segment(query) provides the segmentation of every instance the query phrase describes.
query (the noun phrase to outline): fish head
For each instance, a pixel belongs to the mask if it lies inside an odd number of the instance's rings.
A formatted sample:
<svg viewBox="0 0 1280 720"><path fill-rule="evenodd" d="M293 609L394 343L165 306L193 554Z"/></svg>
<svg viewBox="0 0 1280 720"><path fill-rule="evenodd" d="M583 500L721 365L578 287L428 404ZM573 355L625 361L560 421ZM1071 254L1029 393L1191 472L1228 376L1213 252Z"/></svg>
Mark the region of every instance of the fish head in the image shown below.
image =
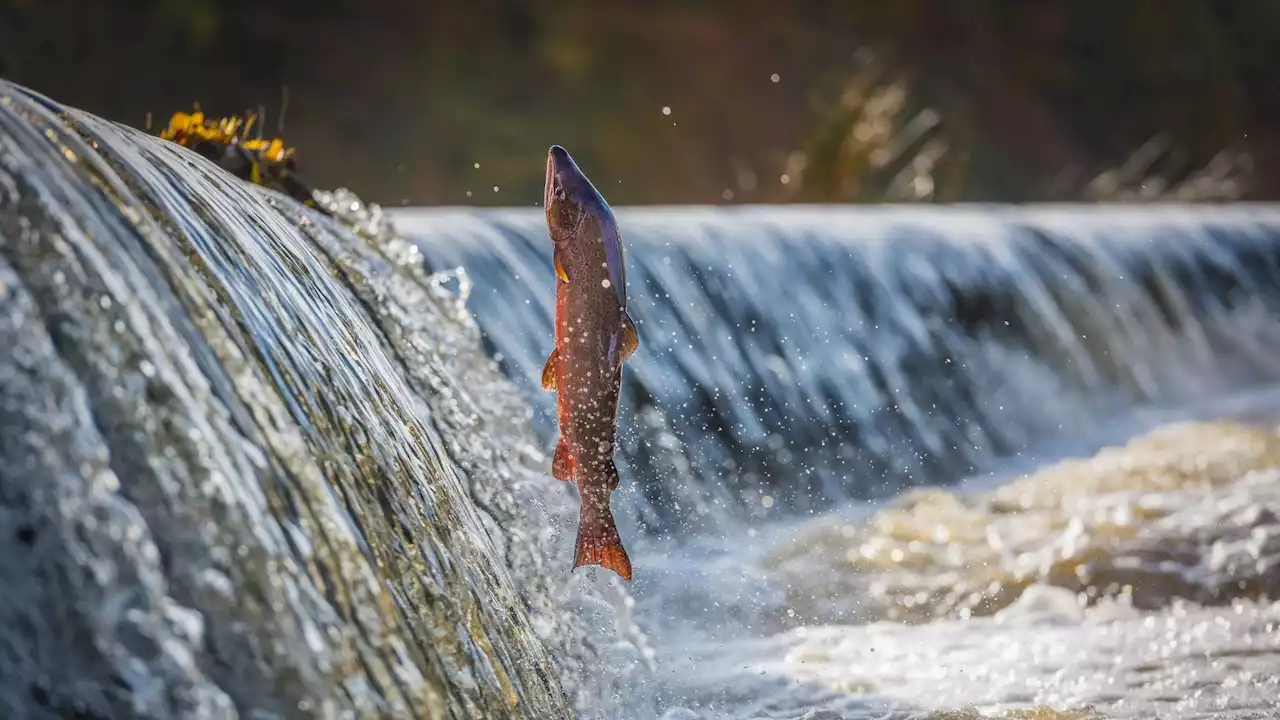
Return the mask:
<svg viewBox="0 0 1280 720"><path fill-rule="evenodd" d="M568 250L573 243L601 243L609 281L604 287L612 287L622 307L626 307L626 275L621 240L616 221L608 204L564 148L553 144L548 153L544 194L544 203L551 239L558 250Z"/></svg>
<svg viewBox="0 0 1280 720"><path fill-rule="evenodd" d="M553 145L548 153L544 194L544 205L553 241L558 243L570 241L573 236L580 234L593 222L597 223L606 218L611 221L612 214L603 198L565 149L558 145Z"/></svg>

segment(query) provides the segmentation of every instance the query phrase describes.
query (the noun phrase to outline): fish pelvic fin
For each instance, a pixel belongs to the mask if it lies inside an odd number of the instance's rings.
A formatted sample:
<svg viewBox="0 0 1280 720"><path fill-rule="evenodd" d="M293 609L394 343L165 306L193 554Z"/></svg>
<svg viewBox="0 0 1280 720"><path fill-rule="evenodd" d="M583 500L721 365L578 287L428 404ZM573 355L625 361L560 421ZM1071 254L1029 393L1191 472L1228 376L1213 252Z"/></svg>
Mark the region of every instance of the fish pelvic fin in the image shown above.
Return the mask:
<svg viewBox="0 0 1280 720"><path fill-rule="evenodd" d="M589 565L597 565L611 570L629 583L632 578L632 565L620 538L610 507L610 493L603 484L593 485L581 483L580 487L584 489L577 536L574 568Z"/></svg>
<svg viewBox="0 0 1280 720"><path fill-rule="evenodd" d="M541 376L541 386L544 390L551 391L557 391L556 373L558 364L558 347L553 349L544 365Z"/></svg>
<svg viewBox="0 0 1280 720"><path fill-rule="evenodd" d="M571 481L574 479L573 466L574 465L572 457L569 452L568 445L565 438L561 436L556 447L552 464L552 475L557 479L565 481Z"/></svg>
<svg viewBox="0 0 1280 720"><path fill-rule="evenodd" d="M624 361L628 359L638 347L639 342L637 330L634 323L625 309L622 311L622 320L620 338L621 359Z"/></svg>

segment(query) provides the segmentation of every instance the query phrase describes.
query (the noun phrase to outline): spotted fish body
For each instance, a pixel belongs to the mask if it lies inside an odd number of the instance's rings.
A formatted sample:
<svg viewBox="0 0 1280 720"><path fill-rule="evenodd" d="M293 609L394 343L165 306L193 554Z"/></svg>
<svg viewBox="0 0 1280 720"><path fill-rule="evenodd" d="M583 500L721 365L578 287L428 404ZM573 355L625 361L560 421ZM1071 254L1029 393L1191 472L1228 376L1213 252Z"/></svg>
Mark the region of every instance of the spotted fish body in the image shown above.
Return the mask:
<svg viewBox="0 0 1280 720"><path fill-rule="evenodd" d="M609 568L630 582L631 565L612 516L609 497L620 481L614 461L618 403L622 364L637 347L638 340L634 324L627 313L626 277L621 239L610 207L562 147L553 146L548 153L544 205L553 246L556 271L556 343L542 374L542 387L557 392L557 415L561 433L551 468L555 478L578 483L581 505L574 567L594 564Z"/></svg>

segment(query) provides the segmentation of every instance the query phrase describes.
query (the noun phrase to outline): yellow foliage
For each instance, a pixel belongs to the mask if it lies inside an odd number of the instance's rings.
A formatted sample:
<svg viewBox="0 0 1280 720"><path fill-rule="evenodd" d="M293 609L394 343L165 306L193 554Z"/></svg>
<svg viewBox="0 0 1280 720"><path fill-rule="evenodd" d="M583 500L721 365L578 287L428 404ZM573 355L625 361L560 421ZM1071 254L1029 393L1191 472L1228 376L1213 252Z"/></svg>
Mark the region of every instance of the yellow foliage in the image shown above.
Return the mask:
<svg viewBox="0 0 1280 720"><path fill-rule="evenodd" d="M252 162L253 181L261 183L263 166L278 166L293 158L296 150L285 145L282 139L249 138L248 135L256 121L256 115L249 113L246 118L234 115L219 119L206 118L202 111L197 110L191 113L177 112L172 115L168 127L160 132L159 137L193 149L201 143L210 143L227 148L237 148L243 151Z"/></svg>

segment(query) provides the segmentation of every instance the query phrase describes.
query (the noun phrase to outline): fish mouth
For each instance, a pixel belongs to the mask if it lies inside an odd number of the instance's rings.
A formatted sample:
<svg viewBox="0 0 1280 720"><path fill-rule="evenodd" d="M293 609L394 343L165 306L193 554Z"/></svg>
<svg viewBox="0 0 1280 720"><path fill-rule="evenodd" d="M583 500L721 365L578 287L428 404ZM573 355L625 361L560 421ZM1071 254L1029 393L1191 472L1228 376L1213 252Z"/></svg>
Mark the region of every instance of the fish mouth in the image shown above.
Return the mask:
<svg viewBox="0 0 1280 720"><path fill-rule="evenodd" d="M557 178L555 152L560 146L552 146L547 158L544 191L544 208L549 213L551 212Z"/></svg>
<svg viewBox="0 0 1280 720"><path fill-rule="evenodd" d="M544 190L544 206L550 213L554 203L565 198L566 190L564 183L564 178L577 168L566 150L558 145L552 145L548 152Z"/></svg>

